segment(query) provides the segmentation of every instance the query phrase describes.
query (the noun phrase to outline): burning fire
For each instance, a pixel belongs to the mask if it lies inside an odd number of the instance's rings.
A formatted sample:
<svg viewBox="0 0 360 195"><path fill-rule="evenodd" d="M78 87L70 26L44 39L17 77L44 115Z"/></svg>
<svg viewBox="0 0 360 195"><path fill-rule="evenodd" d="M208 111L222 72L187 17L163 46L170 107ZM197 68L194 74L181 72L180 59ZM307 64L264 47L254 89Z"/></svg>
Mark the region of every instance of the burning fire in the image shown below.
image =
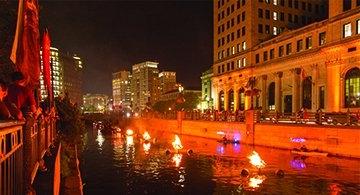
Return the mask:
<svg viewBox="0 0 360 195"><path fill-rule="evenodd" d="M134 130L128 129L127 129L126 133L128 136L132 136L134 132L132 131Z"/></svg>
<svg viewBox="0 0 360 195"><path fill-rule="evenodd" d="M143 139L146 141L149 141L151 138L148 132L146 130L143 135Z"/></svg>
<svg viewBox="0 0 360 195"><path fill-rule="evenodd" d="M126 136L126 144L129 146L134 145L134 143L133 136Z"/></svg>
<svg viewBox="0 0 360 195"><path fill-rule="evenodd" d="M151 143L147 142L149 143L143 143L143 147L145 154L148 154L151 146Z"/></svg>
<svg viewBox="0 0 360 195"><path fill-rule="evenodd" d="M174 154L173 159L172 157L173 162L175 162L176 167L179 167L182 159L182 154Z"/></svg>
<svg viewBox="0 0 360 195"><path fill-rule="evenodd" d="M248 156L248 158L250 161L250 163L260 169L261 168L265 167L266 163L264 162L256 151L253 151L251 155Z"/></svg>
<svg viewBox="0 0 360 195"><path fill-rule="evenodd" d="M249 179L249 187L254 188L258 188L261 183L263 183L263 182L266 178L265 176L261 176L257 175L258 176L252 177Z"/></svg>
<svg viewBox="0 0 360 195"><path fill-rule="evenodd" d="M175 150L179 150L183 148L180 138L176 135L175 134L175 139L172 143L172 145Z"/></svg>

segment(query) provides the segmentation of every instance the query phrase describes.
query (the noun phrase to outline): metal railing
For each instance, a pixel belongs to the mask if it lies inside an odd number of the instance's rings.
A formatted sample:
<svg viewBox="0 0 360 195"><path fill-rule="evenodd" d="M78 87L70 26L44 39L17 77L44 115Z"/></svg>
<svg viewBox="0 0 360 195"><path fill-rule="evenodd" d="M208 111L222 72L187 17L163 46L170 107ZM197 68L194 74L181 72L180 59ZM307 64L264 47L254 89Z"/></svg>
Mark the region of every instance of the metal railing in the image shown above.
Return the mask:
<svg viewBox="0 0 360 195"><path fill-rule="evenodd" d="M54 137L56 135L54 123L56 121L50 117L44 117L37 120L27 118L26 123L17 121L5 122L0 122L0 195L24 194L32 190L31 185L36 175L38 169L42 164L43 160L42 159L49 146L53 143Z"/></svg>
<svg viewBox="0 0 360 195"><path fill-rule="evenodd" d="M254 113L254 119L256 123L279 123L302 124L332 125L360 126L360 112L320 112L322 111L314 112L308 112L286 113L281 113L273 111L267 112L263 112L260 110L256 110ZM185 110L183 120L203 120L208 121L231 122L245 122L245 111L232 112L224 111L209 111L205 112L195 111L186 111ZM145 117L167 119L177 119L177 113L174 111L166 111L168 112L161 113L149 112L142 115Z"/></svg>

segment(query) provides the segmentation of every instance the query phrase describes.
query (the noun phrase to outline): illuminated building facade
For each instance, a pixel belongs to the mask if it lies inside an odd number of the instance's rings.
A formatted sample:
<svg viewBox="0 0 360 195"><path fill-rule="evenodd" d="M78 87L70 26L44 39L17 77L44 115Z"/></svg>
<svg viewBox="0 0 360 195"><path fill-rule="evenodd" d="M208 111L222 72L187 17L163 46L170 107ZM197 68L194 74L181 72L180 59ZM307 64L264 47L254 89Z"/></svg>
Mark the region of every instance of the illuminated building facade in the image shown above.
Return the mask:
<svg viewBox="0 0 360 195"><path fill-rule="evenodd" d="M63 70L63 83L64 93L66 93L72 102L77 104L78 105L82 105L83 102L82 85L83 64L80 57L73 55L65 54L61 54L60 61L61 66L62 64Z"/></svg>
<svg viewBox="0 0 360 195"><path fill-rule="evenodd" d="M120 71L112 74L112 89L113 101L113 105L115 108L126 107L130 107L131 105L131 79L132 77L129 71Z"/></svg>
<svg viewBox="0 0 360 195"><path fill-rule="evenodd" d="M132 101L133 103L132 108L136 111L140 111L144 110L147 106L147 104L154 104L158 100L160 93L159 88L158 90L159 84L159 78L158 63L156 62L147 61L145 62L139 63L132 66Z"/></svg>
<svg viewBox="0 0 360 195"><path fill-rule="evenodd" d="M159 87L161 94L163 94L169 91L176 89L176 72L164 71L159 73Z"/></svg>
<svg viewBox="0 0 360 195"><path fill-rule="evenodd" d="M356 0L304 1L288 0L284 1L280 0L233 1L221 0L214 2L214 38L213 91L215 109L234 111L239 109L244 110L251 108L251 102L253 107L287 113L296 112L303 108L314 112L319 109L330 112L346 111L348 108L352 111L360 110L360 1ZM253 102L250 95L244 95L251 90L251 83L258 92L253 94ZM328 17L322 20L324 11L328 7ZM295 15L297 15L296 20L299 25L295 25ZM236 36L239 29L241 36ZM264 24L269 26L264 28Z"/></svg>
<svg viewBox="0 0 360 195"><path fill-rule="evenodd" d="M108 109L108 96L103 94L87 94L83 96L83 112L86 113L103 113L107 111Z"/></svg>
<svg viewBox="0 0 360 195"><path fill-rule="evenodd" d="M213 71L211 67L210 69L202 73L201 80L202 87L201 94L201 109L203 110L208 109L212 109L213 107L213 100L211 91L212 87L212 83L211 79L213 75Z"/></svg>
<svg viewBox="0 0 360 195"><path fill-rule="evenodd" d="M60 62L60 56L58 48L50 47L50 59L51 73L50 78L51 76L51 84L53 89L53 93L54 97L56 97L62 93L63 93L63 67ZM41 98L42 100L46 99L48 95L44 84L43 76L42 71L43 73L42 56L42 51L40 51L41 61L41 69L40 80Z"/></svg>

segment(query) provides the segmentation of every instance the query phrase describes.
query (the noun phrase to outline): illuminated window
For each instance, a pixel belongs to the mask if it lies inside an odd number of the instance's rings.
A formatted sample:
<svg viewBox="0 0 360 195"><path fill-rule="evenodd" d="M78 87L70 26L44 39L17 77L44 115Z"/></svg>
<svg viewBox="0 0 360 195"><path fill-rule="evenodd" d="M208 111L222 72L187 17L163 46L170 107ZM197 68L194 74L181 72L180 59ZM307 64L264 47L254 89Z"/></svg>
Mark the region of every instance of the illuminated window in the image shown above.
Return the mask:
<svg viewBox="0 0 360 195"><path fill-rule="evenodd" d="M356 21L357 30L356 30L358 35L359 33L360 35L360 19ZM360 0L359 1L360 3Z"/></svg>
<svg viewBox="0 0 360 195"><path fill-rule="evenodd" d="M242 44L242 50L246 50L246 41L243 41Z"/></svg>
<svg viewBox="0 0 360 195"><path fill-rule="evenodd" d="M239 60L241 59L237 60L237 67L240 68L241 68L241 60Z"/></svg>
<svg viewBox="0 0 360 195"><path fill-rule="evenodd" d="M273 12L273 20L276 20L274 21L278 20L278 13L277 12Z"/></svg>
<svg viewBox="0 0 360 195"><path fill-rule="evenodd" d="M276 5L278 5L278 0L273 0L273 4Z"/></svg>
<svg viewBox="0 0 360 195"><path fill-rule="evenodd" d="M348 37L352 35L351 28L351 23L348 23L344 25L343 28L343 36L344 38Z"/></svg>
<svg viewBox="0 0 360 195"><path fill-rule="evenodd" d="M238 97L239 101L239 108L241 111L245 110L245 95L244 91L245 92L244 88L241 88L239 91L239 99Z"/></svg>
<svg viewBox="0 0 360 195"><path fill-rule="evenodd" d="M300 52L303 48L303 40L298 40L297 43L297 52Z"/></svg>
<svg viewBox="0 0 360 195"><path fill-rule="evenodd" d="M232 50L232 54L235 54L235 47L233 45Z"/></svg>
<svg viewBox="0 0 360 195"><path fill-rule="evenodd" d="M306 40L306 49L311 49L312 47L312 37L310 36L311 37L307 37Z"/></svg>
<svg viewBox="0 0 360 195"><path fill-rule="evenodd" d="M290 43L286 45L286 55L290 55L292 51L292 47L291 43Z"/></svg>
<svg viewBox="0 0 360 195"><path fill-rule="evenodd" d="M242 58L242 66L245 67L246 65L246 58Z"/></svg>
<svg viewBox="0 0 360 195"><path fill-rule="evenodd" d="M273 35L277 35L278 33L278 28L277 27L273 27Z"/></svg>
<svg viewBox="0 0 360 195"><path fill-rule="evenodd" d="M360 69L358 68L352 68L346 73L345 78L345 106L348 107L360 107Z"/></svg>
<svg viewBox="0 0 360 195"><path fill-rule="evenodd" d="M319 34L319 46L324 45L326 41L326 32L323 32Z"/></svg>

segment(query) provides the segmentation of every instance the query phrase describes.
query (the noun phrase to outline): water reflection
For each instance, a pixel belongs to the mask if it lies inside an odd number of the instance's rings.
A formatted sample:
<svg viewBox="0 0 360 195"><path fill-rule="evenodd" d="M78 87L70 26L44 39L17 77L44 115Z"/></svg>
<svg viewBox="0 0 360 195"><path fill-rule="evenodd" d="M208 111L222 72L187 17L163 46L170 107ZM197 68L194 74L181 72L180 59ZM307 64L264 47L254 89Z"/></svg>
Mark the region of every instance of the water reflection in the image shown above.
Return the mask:
<svg viewBox="0 0 360 195"><path fill-rule="evenodd" d="M261 186L259 185L262 184L266 178L266 176L262 175L256 175L256 176L249 178L249 187L253 188L257 188Z"/></svg>
<svg viewBox="0 0 360 195"><path fill-rule="evenodd" d="M301 192L305 194L356 194L360 189L359 184L360 172L358 168L360 164L359 160L322 157L311 157L304 159L291 154L287 151L236 144L220 144L214 140L182 136L180 141L185 148L194 150L193 155L186 155L185 151L169 155L165 155L165 150L172 147L174 139L174 134L168 134L149 132L157 141L156 143L145 141L142 134L130 136L126 135L118 136L104 136L99 132L95 131L87 136L87 145L83 154L82 165L85 194L100 194L104 193L113 194L227 194L246 193L283 194L295 194ZM266 161L266 166L259 170L251 167L247 155L256 149L256 162ZM285 175L282 179L274 174L277 169L284 169ZM240 175L242 169L248 169L251 173L247 178ZM102 153L96 152L100 146Z"/></svg>
<svg viewBox="0 0 360 195"><path fill-rule="evenodd" d="M172 159L175 164L176 167L179 167L182 159L182 154L177 153L175 154L174 155Z"/></svg>

